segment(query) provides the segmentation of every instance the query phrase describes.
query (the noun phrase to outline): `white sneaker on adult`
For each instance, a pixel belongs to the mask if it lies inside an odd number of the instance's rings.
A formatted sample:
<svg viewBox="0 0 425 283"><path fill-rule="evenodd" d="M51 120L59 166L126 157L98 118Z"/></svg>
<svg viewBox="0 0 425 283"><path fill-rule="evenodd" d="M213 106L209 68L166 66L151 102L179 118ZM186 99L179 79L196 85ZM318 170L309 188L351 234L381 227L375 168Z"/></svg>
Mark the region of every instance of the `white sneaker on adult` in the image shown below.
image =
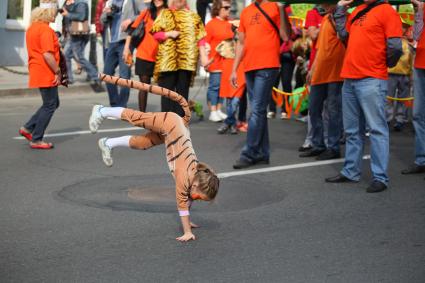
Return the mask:
<svg viewBox="0 0 425 283"><path fill-rule="evenodd" d="M107 137L99 139L98 144L99 147L101 151L102 155L103 162L104 162L106 166L110 167L113 165L112 150L111 148L106 145Z"/></svg>
<svg viewBox="0 0 425 283"><path fill-rule="evenodd" d="M89 119L89 127L92 134L96 133L100 125L104 119L105 118L101 115L100 110L103 106L101 105L94 105L92 109L91 115Z"/></svg>
<svg viewBox="0 0 425 283"><path fill-rule="evenodd" d="M217 112L219 116L222 120L225 120L227 117L227 115L220 110L217 110Z"/></svg>
<svg viewBox="0 0 425 283"><path fill-rule="evenodd" d="M270 110L267 114L267 118L270 119L275 118L276 114L275 112L271 111Z"/></svg>
<svg viewBox="0 0 425 283"><path fill-rule="evenodd" d="M223 120L217 112L218 111L211 111L209 118L210 121L215 122L219 122Z"/></svg>

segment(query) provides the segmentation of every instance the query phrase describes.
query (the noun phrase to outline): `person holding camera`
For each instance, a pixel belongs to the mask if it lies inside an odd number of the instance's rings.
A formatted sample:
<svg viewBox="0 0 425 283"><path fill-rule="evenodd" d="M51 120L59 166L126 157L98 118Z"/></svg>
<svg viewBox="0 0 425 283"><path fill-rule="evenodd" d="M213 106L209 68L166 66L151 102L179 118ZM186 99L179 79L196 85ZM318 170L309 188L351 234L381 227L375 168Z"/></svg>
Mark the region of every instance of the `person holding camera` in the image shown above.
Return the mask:
<svg viewBox="0 0 425 283"><path fill-rule="evenodd" d="M65 21L65 29L69 35L69 39L65 51L65 55L68 68L68 73L69 83L73 83L73 75L71 59L74 57L86 72L91 82L91 86L95 92L102 92L104 90L97 75L98 73L96 67L91 64L84 56L84 51L89 39L89 25L88 20L89 12L89 8L86 0L67 0L63 8L59 10Z"/></svg>
<svg viewBox="0 0 425 283"><path fill-rule="evenodd" d="M101 20L104 24L104 26L109 28L110 42L106 55L104 65L104 73L108 75L115 75L116 68L119 67L119 77L126 79L131 78L131 66L127 65L123 57L125 42L127 35L127 29L139 14L139 11L143 10L145 6L143 0L109 0L106 4L105 8L101 17ZM107 90L111 107L127 107L130 89L121 86L118 91L118 86L113 84L107 84Z"/></svg>

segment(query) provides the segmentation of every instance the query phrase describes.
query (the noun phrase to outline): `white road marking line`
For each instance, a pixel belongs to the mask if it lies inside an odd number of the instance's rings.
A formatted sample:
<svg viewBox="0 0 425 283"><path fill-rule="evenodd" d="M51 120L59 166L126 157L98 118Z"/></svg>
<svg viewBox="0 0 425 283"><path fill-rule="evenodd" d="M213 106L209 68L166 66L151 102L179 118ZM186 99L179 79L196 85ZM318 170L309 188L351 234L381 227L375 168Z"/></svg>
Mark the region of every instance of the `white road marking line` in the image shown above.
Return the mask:
<svg viewBox="0 0 425 283"><path fill-rule="evenodd" d="M84 131L80 131L68 132L59 133L47 134L43 136L45 137L57 137L66 136L77 135L90 134L92 133L88 130ZM96 132L100 133L113 132L130 131L139 130L143 130L143 128L139 127L128 127L126 128L118 128L99 130ZM20 140L25 139L24 137L20 136L19 137L15 137L12 139Z"/></svg>
<svg viewBox="0 0 425 283"><path fill-rule="evenodd" d="M338 159L320 161L303 163L288 165L279 166L271 167L256 169L238 171L219 173L218 176L220 179L225 178L244 175L248 175L262 173L266 173L270 172L287 170L301 168L309 167L326 165L340 163L344 162L345 159L342 158ZM370 159L370 155L366 155L362 157L364 158L362 159L366 160Z"/></svg>

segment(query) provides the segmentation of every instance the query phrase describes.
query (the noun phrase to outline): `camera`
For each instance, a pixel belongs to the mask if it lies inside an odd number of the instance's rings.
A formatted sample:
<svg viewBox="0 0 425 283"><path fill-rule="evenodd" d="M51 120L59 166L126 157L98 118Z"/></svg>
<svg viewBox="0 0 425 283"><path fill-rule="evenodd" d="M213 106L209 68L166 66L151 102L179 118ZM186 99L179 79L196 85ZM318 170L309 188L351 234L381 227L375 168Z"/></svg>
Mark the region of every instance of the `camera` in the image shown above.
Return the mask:
<svg viewBox="0 0 425 283"><path fill-rule="evenodd" d="M58 13L62 14L64 11L64 9L63 8L59 8L58 11Z"/></svg>
<svg viewBox="0 0 425 283"><path fill-rule="evenodd" d="M117 13L120 12L121 9L122 8L114 4L112 4L110 8L111 10L111 14Z"/></svg>

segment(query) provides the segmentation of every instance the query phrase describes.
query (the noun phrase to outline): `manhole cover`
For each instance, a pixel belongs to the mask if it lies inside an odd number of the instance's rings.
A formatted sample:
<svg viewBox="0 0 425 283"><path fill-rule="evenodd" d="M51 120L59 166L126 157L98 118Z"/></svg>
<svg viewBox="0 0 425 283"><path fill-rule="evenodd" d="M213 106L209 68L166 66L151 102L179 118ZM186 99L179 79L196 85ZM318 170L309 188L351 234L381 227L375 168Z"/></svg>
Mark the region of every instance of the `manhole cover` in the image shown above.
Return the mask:
<svg viewBox="0 0 425 283"><path fill-rule="evenodd" d="M80 205L106 209L148 212L176 213L175 189L173 179L168 175L158 175L154 176L139 176L111 177L94 179L77 183L66 187L59 191L58 195L60 199ZM244 176L222 179L220 186L220 190L216 199L213 203L196 201L191 208L195 211L210 212L237 211L244 210L266 205L282 201L286 194L280 189L275 187L271 184L265 184L264 181Z"/></svg>

